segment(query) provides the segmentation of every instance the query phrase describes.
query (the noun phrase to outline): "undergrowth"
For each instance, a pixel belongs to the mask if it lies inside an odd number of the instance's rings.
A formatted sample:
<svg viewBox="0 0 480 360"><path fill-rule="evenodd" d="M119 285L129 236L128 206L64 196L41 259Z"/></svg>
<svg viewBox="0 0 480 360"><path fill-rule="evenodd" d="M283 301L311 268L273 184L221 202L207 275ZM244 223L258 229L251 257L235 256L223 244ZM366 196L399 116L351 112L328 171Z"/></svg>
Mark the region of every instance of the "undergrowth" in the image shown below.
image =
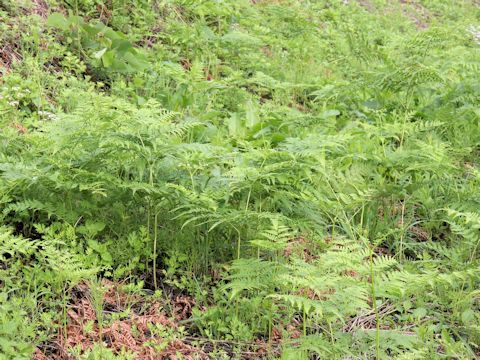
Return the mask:
<svg viewBox="0 0 480 360"><path fill-rule="evenodd" d="M203 358L472 359L480 357L480 194L479 59L478 26L480 14L477 1L400 1L94 0L61 0L0 1L0 358L74 358L97 359L167 357ZM105 281L130 285L136 300L113 311L105 310ZM139 295L146 304L162 304L162 325L151 312L148 327L137 305ZM89 308L90 316L78 323L78 304ZM178 317L175 308L187 296L188 310ZM83 345L69 337L74 328L83 333ZM119 341L119 326L136 339ZM117 336L115 347L104 335Z"/></svg>

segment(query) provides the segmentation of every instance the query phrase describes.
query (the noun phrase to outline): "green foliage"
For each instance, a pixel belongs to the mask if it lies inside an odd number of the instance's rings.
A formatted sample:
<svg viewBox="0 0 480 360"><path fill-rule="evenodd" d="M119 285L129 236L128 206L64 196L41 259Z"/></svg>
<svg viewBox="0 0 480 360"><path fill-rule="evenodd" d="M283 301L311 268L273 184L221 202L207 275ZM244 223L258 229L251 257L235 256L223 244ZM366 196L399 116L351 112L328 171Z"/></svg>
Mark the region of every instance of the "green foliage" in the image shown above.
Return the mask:
<svg viewBox="0 0 480 360"><path fill-rule="evenodd" d="M149 66L146 58L139 49L135 48L125 35L112 29L101 22L92 24L85 22L83 18L77 15L71 14L67 17L60 13L52 13L49 17L47 23L50 26L65 32L67 35L66 43L73 43L79 52L88 56L92 60L100 60L103 67L115 71L125 73L144 70Z"/></svg>
<svg viewBox="0 0 480 360"><path fill-rule="evenodd" d="M479 353L480 172L478 162L480 140L478 82L478 7L468 2L438 1L286 1L176 0L154 1L48 0L45 12L36 4L0 4L1 41L19 56L0 72L0 219L3 226L0 231L0 348L5 354L27 356L53 333L73 284L95 273L115 279L143 279L149 287L188 292L198 299L187 331L207 339L244 345L265 342L269 351L284 358L476 358ZM86 353L74 348L73 353L91 359L129 357L98 345ZM169 329L157 328L159 336L172 336ZM0 67L7 57L0 51Z"/></svg>
<svg viewBox="0 0 480 360"><path fill-rule="evenodd" d="M86 270L79 256L70 252L61 238L54 238L44 237L41 241L28 239L17 236L13 236L11 231L0 227L0 265L0 283L2 290L0 298L0 353L7 358L28 358L35 348L31 345L47 340L50 333L56 327L55 323L62 320L59 315L65 307L65 292L82 279L90 277L94 272L90 270Z"/></svg>

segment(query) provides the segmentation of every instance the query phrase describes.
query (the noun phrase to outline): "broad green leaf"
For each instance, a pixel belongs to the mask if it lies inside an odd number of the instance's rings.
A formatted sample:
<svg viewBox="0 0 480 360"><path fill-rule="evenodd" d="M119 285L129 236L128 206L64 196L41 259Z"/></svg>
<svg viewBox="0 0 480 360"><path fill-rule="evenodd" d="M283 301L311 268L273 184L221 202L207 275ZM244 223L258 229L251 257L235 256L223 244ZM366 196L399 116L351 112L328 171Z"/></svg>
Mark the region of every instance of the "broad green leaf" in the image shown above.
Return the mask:
<svg viewBox="0 0 480 360"><path fill-rule="evenodd" d="M241 121L238 115L238 114L235 113L227 120L229 133L232 136L242 136L244 132L244 130L242 126Z"/></svg>
<svg viewBox="0 0 480 360"><path fill-rule="evenodd" d="M103 66L106 68L110 68L112 65L115 59L115 55L114 51L111 50L104 53L101 58Z"/></svg>
<svg viewBox="0 0 480 360"><path fill-rule="evenodd" d="M333 109L329 110L325 110L325 111L321 113L321 117L325 119L328 118L332 117L336 117L336 116L340 115L340 111Z"/></svg>
<svg viewBox="0 0 480 360"><path fill-rule="evenodd" d="M131 52L127 52L123 57L133 71L141 71L147 69L149 64L145 57L141 54L135 51L135 53Z"/></svg>
<svg viewBox="0 0 480 360"><path fill-rule="evenodd" d="M468 309L463 312L462 313L461 318L463 323L465 324L469 324L474 322L475 320L475 312L470 309Z"/></svg>
<svg viewBox="0 0 480 360"><path fill-rule="evenodd" d="M251 100L248 100L246 104L246 126L247 128L251 128L254 126L259 123L259 119L256 113L256 110Z"/></svg>
<svg viewBox="0 0 480 360"><path fill-rule="evenodd" d="M103 58L102 57L105 53L107 50L107 48L104 48L99 51L95 52L93 57L97 59Z"/></svg>
<svg viewBox="0 0 480 360"><path fill-rule="evenodd" d="M68 30L69 28L70 23L64 15L60 13L53 13L48 17L47 21L47 25L53 27L58 28L62 30Z"/></svg>

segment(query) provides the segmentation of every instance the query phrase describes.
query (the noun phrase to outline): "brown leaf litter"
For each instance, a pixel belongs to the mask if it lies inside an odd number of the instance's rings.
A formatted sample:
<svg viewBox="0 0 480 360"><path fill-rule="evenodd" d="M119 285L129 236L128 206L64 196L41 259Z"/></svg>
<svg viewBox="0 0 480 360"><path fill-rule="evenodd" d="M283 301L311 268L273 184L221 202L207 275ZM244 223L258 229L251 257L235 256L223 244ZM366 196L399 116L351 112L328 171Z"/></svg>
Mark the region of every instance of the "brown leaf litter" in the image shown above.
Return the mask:
<svg viewBox="0 0 480 360"><path fill-rule="evenodd" d="M148 360L159 359L210 359L206 353L176 337L165 339L156 334L154 329L159 326L169 330L174 331L178 329L178 320L190 316L193 303L187 296L178 296L173 305L174 318L169 318L165 312L161 303L155 300L150 303L143 303L140 297L120 292L112 282L105 280L101 284L107 289L103 295L101 310L95 308L89 284L85 283L79 284L74 290L72 302L67 311L67 326L59 326L58 334L54 342L54 350L47 350L43 347L37 349L32 358L36 360L53 359L60 360L73 358L69 353L73 347L81 348L82 354L93 348L95 344L101 343L115 354L120 354L126 350L134 354L136 359ZM111 314L118 315L112 318Z"/></svg>
<svg viewBox="0 0 480 360"><path fill-rule="evenodd" d="M302 236L300 236L290 240L285 248L282 255L286 258L290 258L292 255L296 255L296 257L302 258L305 262L310 263L316 260L318 258L314 255L314 251L317 246L313 241L306 238Z"/></svg>
<svg viewBox="0 0 480 360"><path fill-rule="evenodd" d="M123 292L120 284L103 279L100 285L93 286L86 282L79 283L71 292L71 301L66 310L67 325L59 324L57 336L48 343L44 343L37 348L32 357L33 360L72 360L77 358L71 354L75 348L75 354L85 355L100 343L114 354L120 356L126 352L133 354L134 358L140 360L172 359L201 360L216 358L211 353L220 350L229 357L249 360L265 358L272 355L279 355L282 340L294 340L300 336L300 323L294 320L285 326L278 323L278 328L274 327L269 340L260 338L247 342L228 340L213 340L189 333L182 334L180 325L190 322L193 307L202 309L191 296L183 294L171 294L169 301L164 303L157 300L146 301L144 296Z"/></svg>

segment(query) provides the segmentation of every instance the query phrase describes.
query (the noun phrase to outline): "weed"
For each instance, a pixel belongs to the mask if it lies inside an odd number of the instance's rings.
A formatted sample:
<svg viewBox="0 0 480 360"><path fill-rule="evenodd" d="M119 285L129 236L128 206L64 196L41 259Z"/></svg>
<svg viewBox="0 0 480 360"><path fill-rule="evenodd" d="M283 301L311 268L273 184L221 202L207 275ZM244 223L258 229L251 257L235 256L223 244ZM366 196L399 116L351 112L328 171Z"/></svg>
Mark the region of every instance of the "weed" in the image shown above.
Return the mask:
<svg viewBox="0 0 480 360"><path fill-rule="evenodd" d="M201 358L268 357L277 358L476 358L480 355L479 307L480 197L479 186L478 6L469 1L353 1L111 0L0 2L0 243L0 351L6 358L68 354L78 358L191 357L195 353ZM128 301L104 284L128 283Z"/></svg>

